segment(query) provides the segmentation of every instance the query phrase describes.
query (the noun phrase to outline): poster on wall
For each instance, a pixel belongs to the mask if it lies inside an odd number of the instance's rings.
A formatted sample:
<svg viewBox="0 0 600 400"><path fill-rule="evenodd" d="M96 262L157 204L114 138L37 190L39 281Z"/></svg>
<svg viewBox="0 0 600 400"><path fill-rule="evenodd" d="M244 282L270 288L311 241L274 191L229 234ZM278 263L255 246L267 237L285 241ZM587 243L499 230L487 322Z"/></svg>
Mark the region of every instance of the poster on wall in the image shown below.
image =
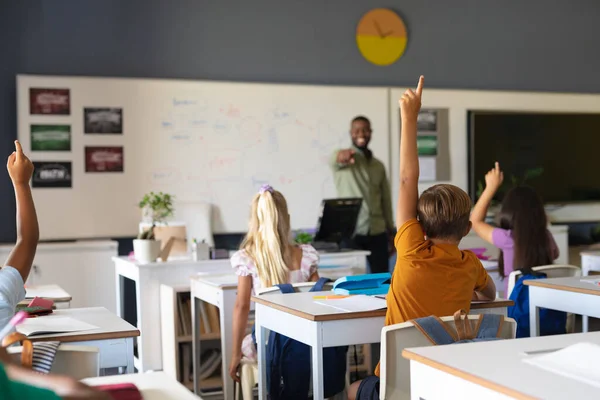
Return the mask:
<svg viewBox="0 0 600 400"><path fill-rule="evenodd" d="M70 115L70 89L38 88L30 88L29 92L30 110L30 115Z"/></svg>
<svg viewBox="0 0 600 400"><path fill-rule="evenodd" d="M420 156L424 155L433 156L437 155L438 139L436 135L417 135L417 143L418 155Z"/></svg>
<svg viewBox="0 0 600 400"><path fill-rule="evenodd" d="M437 132L437 110L421 110L418 115L417 124L417 128L418 132Z"/></svg>
<svg viewBox="0 0 600 400"><path fill-rule="evenodd" d="M92 108L86 107L84 110L84 134L123 134L123 112L122 108Z"/></svg>
<svg viewBox="0 0 600 400"><path fill-rule="evenodd" d="M30 127L31 151L71 151L71 129L70 125L52 125L32 124Z"/></svg>
<svg viewBox="0 0 600 400"><path fill-rule="evenodd" d="M32 188L72 188L72 162L54 161L34 161L34 171L32 179Z"/></svg>
<svg viewBox="0 0 600 400"><path fill-rule="evenodd" d="M85 149L85 171L89 173L100 172L124 172L124 161L123 146L105 146L101 147L97 146L87 146Z"/></svg>

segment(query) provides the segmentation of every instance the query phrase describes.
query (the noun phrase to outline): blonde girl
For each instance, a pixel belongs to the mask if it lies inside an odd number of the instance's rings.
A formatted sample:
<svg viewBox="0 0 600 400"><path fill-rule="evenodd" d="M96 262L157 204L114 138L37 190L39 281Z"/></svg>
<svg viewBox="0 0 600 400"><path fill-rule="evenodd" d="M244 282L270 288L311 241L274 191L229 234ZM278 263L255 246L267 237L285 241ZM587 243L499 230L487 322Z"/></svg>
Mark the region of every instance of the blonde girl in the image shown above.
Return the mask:
<svg viewBox="0 0 600 400"><path fill-rule="evenodd" d="M268 185L263 185L258 194L252 199L249 229L238 251L231 258L231 263L238 278L238 288L233 317L233 350L229 374L236 381L240 381L237 372L242 356L256 360L256 350L251 335L244 336L248 321L251 297L258 289L284 283L299 283L319 280L318 270L319 254L311 245L294 245L291 240L290 218L286 201L283 195Z"/></svg>

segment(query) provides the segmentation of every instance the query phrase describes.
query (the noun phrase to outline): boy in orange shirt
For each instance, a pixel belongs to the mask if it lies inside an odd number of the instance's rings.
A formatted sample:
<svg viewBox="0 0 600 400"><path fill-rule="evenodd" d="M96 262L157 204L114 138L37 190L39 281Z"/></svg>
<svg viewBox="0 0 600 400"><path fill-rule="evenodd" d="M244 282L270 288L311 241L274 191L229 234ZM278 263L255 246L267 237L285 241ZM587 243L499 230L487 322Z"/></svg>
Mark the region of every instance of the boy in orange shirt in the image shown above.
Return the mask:
<svg viewBox="0 0 600 400"><path fill-rule="evenodd" d="M412 319L430 316L449 316L461 308L469 312L471 300L494 300L496 291L495 284L473 252L459 250L458 244L471 228L470 218L471 201L468 195L458 187L447 184L434 185L418 196L419 166L417 148L417 119L421 106L424 79L421 75L416 92L408 88L400 101L402 121L402 133L400 143L400 182L396 225L398 229L395 239L397 259L387 299L386 325L398 324ZM374 375L351 385L348 399L379 399L379 364Z"/></svg>

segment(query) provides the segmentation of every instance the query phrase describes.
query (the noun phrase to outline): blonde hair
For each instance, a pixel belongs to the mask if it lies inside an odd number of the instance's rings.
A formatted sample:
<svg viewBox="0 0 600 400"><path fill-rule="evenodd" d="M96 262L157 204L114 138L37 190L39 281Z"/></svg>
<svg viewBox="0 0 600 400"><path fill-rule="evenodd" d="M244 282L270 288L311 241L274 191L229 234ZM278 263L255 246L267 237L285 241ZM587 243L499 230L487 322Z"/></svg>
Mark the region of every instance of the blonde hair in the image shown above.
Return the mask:
<svg viewBox="0 0 600 400"><path fill-rule="evenodd" d="M286 200L282 194L269 187L271 189L262 191L254 196L251 205L251 213L248 232L240 246L254 262L262 285L266 287L278 284L287 283L289 270L287 266L292 264L292 250L290 240L290 222Z"/></svg>
<svg viewBox="0 0 600 400"><path fill-rule="evenodd" d="M419 220L424 232L429 238L436 239L448 239L459 240L466 235L470 224L469 220L471 209L471 200L467 193L461 189L453 185L447 184L439 184L431 187L424 191L418 200L417 209L417 213Z"/></svg>

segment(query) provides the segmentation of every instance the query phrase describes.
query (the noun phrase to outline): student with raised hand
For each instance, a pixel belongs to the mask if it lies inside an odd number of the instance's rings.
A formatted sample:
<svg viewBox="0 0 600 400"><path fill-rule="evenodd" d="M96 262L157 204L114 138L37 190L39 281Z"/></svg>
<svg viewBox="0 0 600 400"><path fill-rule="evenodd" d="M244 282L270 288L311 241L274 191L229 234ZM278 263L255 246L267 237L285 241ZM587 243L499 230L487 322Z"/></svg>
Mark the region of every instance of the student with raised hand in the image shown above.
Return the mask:
<svg viewBox="0 0 600 400"><path fill-rule="evenodd" d="M25 368L14 363L4 348L0 347L0 399L7 400L75 400L81 399L98 400L110 400L111 396L104 392L101 392L82 383L70 377L51 374L42 374Z"/></svg>
<svg viewBox="0 0 600 400"><path fill-rule="evenodd" d="M486 187L476 204L470 218L475 232L483 239L500 249L499 264L499 273L503 279L516 269L521 269L524 275L531 274L531 267L551 264L559 255L558 248L551 233L547 229L548 223L542 200L533 188L525 186L519 186L511 189L504 196L498 218L498 228L485 222L488 209L493 198L503 183L503 173L497 161L494 167L485 176ZM507 298L508 282L505 278L504 288Z"/></svg>
<svg viewBox="0 0 600 400"><path fill-rule="evenodd" d="M8 157L7 168L14 187L16 202L16 216L17 238L16 243L7 260L4 267L0 269L0 328L4 327L15 313L16 305L25 298L24 283L28 278L35 255L39 237L39 230L36 212L29 183L34 170L32 162L24 155L20 142L15 140L15 151Z"/></svg>
<svg viewBox="0 0 600 400"><path fill-rule="evenodd" d="M244 336L247 327L251 296L259 289L285 283L317 282L319 278L318 272L319 254L311 245L296 245L291 242L290 216L288 212L287 203L283 195L268 185L263 185L252 201L248 232L241 245L240 250L231 257L231 264L238 276L238 287L233 317L233 348L229 374L235 381L239 381L238 369L242 356L256 360L256 349L251 335Z"/></svg>
<svg viewBox="0 0 600 400"><path fill-rule="evenodd" d="M417 148L417 119L421 106L424 78L420 77L416 92L408 88L400 101L402 124L400 144L400 180L396 224L399 228L395 238L397 258L387 299L386 325L398 324L413 319L434 315L439 317L452 315L459 309L469 311L472 297L484 300L494 300L496 290L492 280L474 253L460 250L458 244L471 228L469 219L471 204L468 194L454 185L442 184L433 186L418 195L419 166ZM351 385L348 395L349 399L379 399L379 366L376 367L375 374Z"/></svg>

